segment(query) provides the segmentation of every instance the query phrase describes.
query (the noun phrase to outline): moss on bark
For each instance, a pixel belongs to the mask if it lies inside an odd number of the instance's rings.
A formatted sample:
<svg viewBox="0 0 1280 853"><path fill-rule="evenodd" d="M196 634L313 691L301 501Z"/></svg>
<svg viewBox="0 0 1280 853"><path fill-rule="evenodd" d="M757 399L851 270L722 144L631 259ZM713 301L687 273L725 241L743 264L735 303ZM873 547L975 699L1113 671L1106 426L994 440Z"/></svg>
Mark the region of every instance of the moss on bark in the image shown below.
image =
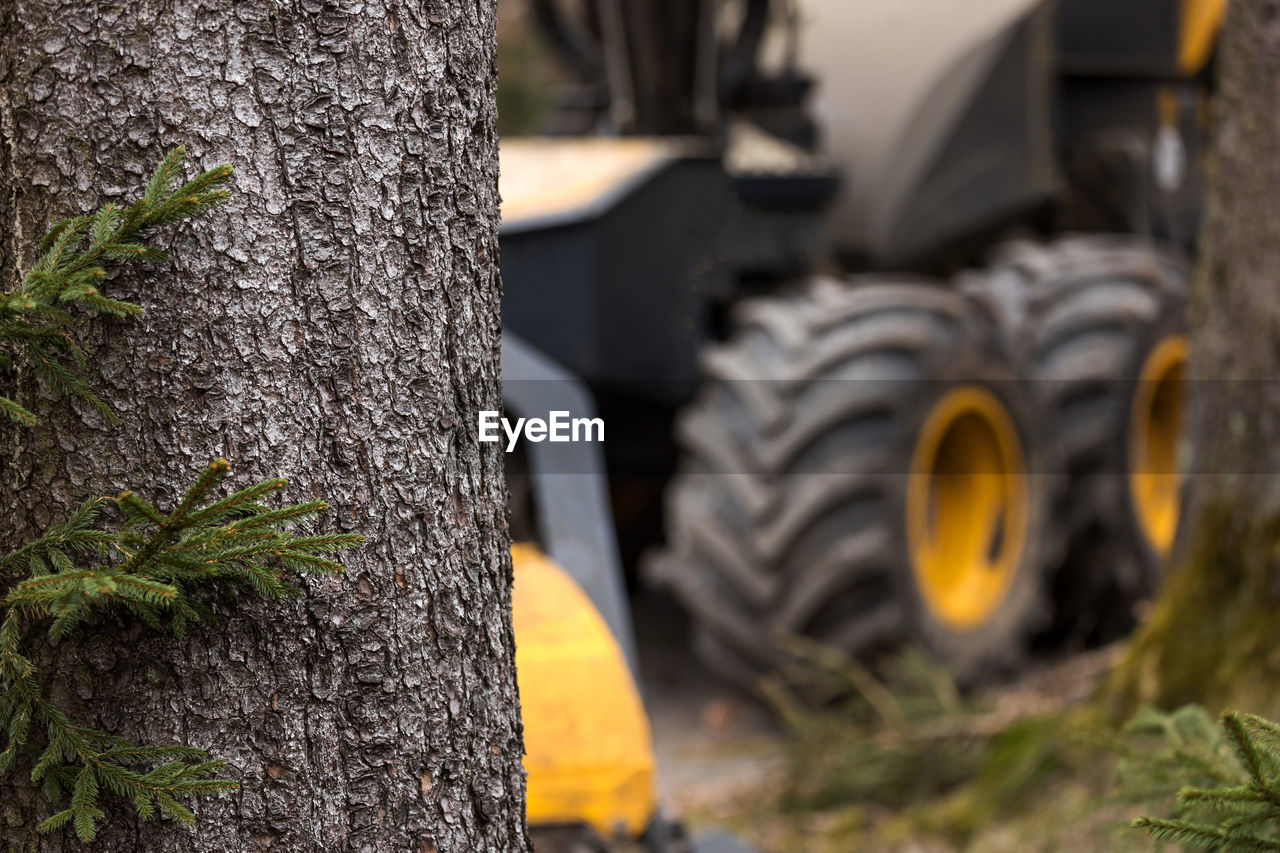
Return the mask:
<svg viewBox="0 0 1280 853"><path fill-rule="evenodd" d="M1191 307L1191 346L1188 387L1188 432L1192 448L1191 505L1182 534L1189 546L1103 694L1105 706L1116 717L1144 701L1168 708L1196 700L1215 710L1226 704L1263 714L1280 712L1280 633L1277 547L1280 543L1280 382L1275 381L1280 355L1280 300L1276 299L1276 271L1280 266L1280 125L1280 7L1274 0L1232 0L1221 37L1209 198Z"/></svg>
<svg viewBox="0 0 1280 853"><path fill-rule="evenodd" d="M1171 577L1127 653L1106 684L1103 694L1109 716L1122 719L1143 703L1170 708L1196 701L1215 709L1229 705L1269 714L1280 708L1280 645L1275 642L1277 631L1278 584L1272 569L1280 543L1280 515L1256 516L1249 505L1220 498L1201 509L1188 556Z"/></svg>

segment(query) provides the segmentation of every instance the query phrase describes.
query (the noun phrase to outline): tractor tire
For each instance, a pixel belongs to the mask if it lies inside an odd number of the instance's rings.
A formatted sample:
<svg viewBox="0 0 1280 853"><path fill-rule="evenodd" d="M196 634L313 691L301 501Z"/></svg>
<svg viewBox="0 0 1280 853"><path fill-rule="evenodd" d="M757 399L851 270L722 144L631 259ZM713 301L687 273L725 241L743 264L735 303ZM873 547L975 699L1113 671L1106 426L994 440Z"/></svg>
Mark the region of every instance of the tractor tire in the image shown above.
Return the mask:
<svg viewBox="0 0 1280 853"><path fill-rule="evenodd" d="M1185 309L1188 293L1189 270L1181 254L1129 236L1087 236L1062 239L1050 244L1015 242L1001 248L990 271L968 275L961 288L999 314L1007 331L1007 343L1030 374L1037 405L1048 418L1068 480L1054 515L1062 520L1068 542L1064 563L1053 572L1054 630L1056 637L1094 643L1111 640L1133 627L1137 604L1155 592L1174 541L1181 499L1177 470L1181 428L1181 380L1186 357Z"/></svg>
<svg viewBox="0 0 1280 853"><path fill-rule="evenodd" d="M737 306L733 338L706 355L704 385L676 425L685 459L667 495L667 548L649 563L649 579L671 588L690 614L695 652L718 674L750 687L764 674L786 672L795 661L789 637L805 638L863 660L908 644L923 645L964 683L1003 677L1018 669L1047 613L1043 571L1052 540L1048 518L1050 479L1037 475L1050 467L1033 406L1000 347L994 324L960 294L925 282L840 283L820 280L798 295L755 300Z"/></svg>

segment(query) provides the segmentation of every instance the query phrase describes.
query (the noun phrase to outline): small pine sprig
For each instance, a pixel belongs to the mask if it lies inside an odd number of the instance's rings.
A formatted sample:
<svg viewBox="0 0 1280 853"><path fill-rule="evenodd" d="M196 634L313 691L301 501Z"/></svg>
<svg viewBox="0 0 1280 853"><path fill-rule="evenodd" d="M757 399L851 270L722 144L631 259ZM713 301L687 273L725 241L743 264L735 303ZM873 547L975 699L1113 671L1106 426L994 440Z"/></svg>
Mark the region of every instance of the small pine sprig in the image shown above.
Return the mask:
<svg viewBox="0 0 1280 853"><path fill-rule="evenodd" d="M142 314L140 305L104 296L99 289L110 264L131 261L157 263L165 259L165 253L146 242L157 228L201 215L230 197L223 185L232 173L231 165L220 165L180 185L177 180L186 157L182 146L172 149L159 165L140 199L125 208L109 202L92 215L69 218L54 225L40 243L40 257L13 292L0 295L0 366L10 365L18 355L33 366L39 377L58 395L84 400L110 422L117 422L109 407L93 391L84 376L88 362L84 351L72 334L72 309L123 318ZM11 398L0 395L0 410L18 423L30 426L38 421L35 414Z"/></svg>
<svg viewBox="0 0 1280 853"><path fill-rule="evenodd" d="M226 764L188 746L139 746L108 733L76 725L41 693L36 670L22 641L42 624L50 642L58 643L89 616L118 609L127 611L155 629L167 628L180 637L188 625L212 616L197 594L216 590L234 594L248 589L273 600L299 595L301 590L285 581L285 573L339 574L343 567L327 555L358 546L364 538L353 534L293 535L291 527L322 514L328 507L322 500L272 508L261 502L287 485L284 479L268 480L217 498L214 494L230 472L228 462L217 458L201 474L172 511L165 513L132 492L86 502L63 524L49 529L42 537L0 559L0 574L25 572L0 601L4 614L0 629L0 774L14 771L21 756L30 760L32 782L40 785L50 802L67 804L40 825L47 833L71 823L79 839L91 840L104 813L98 803L104 790L128 800L144 821L158 813L188 824L195 819L179 798L231 791L237 784L219 777ZM116 525L102 526L102 511L115 506Z"/></svg>
<svg viewBox="0 0 1280 853"><path fill-rule="evenodd" d="M1280 851L1280 725L1258 716L1229 711L1221 715L1216 742L1228 750L1232 759L1232 769L1213 773L1214 781L1202 786L1185 785L1177 792L1175 813L1167 817L1140 817L1133 825L1144 830L1160 842L1179 844L1193 850L1220 851L1224 853L1252 853L1256 851ZM1185 771L1202 776L1206 773L1202 754L1185 748L1177 758Z"/></svg>

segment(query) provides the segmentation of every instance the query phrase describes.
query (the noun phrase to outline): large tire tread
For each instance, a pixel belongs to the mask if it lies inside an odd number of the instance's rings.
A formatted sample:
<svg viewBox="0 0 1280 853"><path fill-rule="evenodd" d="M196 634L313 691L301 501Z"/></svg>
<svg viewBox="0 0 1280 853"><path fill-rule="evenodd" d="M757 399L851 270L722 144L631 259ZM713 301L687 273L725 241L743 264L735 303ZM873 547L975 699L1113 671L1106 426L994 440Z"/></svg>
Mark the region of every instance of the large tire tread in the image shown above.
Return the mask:
<svg viewBox="0 0 1280 853"><path fill-rule="evenodd" d="M1113 638L1133 624L1135 604L1153 593L1163 573L1163 560L1147 546L1132 515L1127 488L1127 441L1131 395L1142 363L1163 337L1184 332L1190 270L1181 252L1129 236L1078 236L1046 244L1021 241L1003 246L992 269L969 277L964 289L1001 315L1013 348L1026 364L1039 405L1047 415L1068 480L1056 515L1063 519L1068 546L1054 574L1055 632L1099 643Z"/></svg>
<svg viewBox="0 0 1280 853"><path fill-rule="evenodd" d="M691 613L696 651L712 668L740 683L788 666L785 635L797 635L833 646L852 657L866 657L913 640L929 646L965 680L987 679L1017 669L1047 612L1038 577L1042 557L1033 554L992 629L1001 641L960 641L922 623L921 606L909 593L911 572L902 523L903 492L916 429L929 395L955 381L986 381L1015 398L1021 393L988 319L962 296L937 285L916 281L838 283L822 280L800 294L749 301L737 307L734 339L706 354L705 386L676 426L687 460L668 490L667 549L650 562L650 577L671 588ZM1024 443L1035 442L1029 407L1015 408ZM1041 549L1049 535L1038 529L1029 550Z"/></svg>

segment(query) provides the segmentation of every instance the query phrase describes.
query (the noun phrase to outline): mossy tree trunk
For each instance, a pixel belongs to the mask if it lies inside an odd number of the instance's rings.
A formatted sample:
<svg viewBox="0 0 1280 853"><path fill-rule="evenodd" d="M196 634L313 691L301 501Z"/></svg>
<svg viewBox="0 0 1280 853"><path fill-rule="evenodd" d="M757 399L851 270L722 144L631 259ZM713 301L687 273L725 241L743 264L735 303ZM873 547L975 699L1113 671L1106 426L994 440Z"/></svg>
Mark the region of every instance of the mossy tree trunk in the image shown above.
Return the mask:
<svg viewBox="0 0 1280 853"><path fill-rule="evenodd" d="M1172 706L1196 700L1214 707L1230 703L1272 714L1280 707L1280 448L1280 118L1280 5L1275 0L1231 0L1222 36L1210 196L1192 300L1188 429L1193 453L1182 557L1107 690L1116 711L1122 712L1143 701Z"/></svg>
<svg viewBox="0 0 1280 853"><path fill-rule="evenodd" d="M496 853L525 850L521 735L514 669L501 449L475 440L476 410L500 408L494 33L494 0L224 2L220 0L57 0L23 3L0 0L0 281L9 284L52 219L135 194L165 149L186 143L194 167L234 163L233 197L222 209L180 232L160 273L121 275L107 290L146 306L141 321L99 325L93 383L123 419L117 429L67 403L44 403L37 430L0 429L0 548L12 549L90 495L135 488L166 507L199 469L219 454L232 461L234 484L279 474L293 478L286 498L331 500L330 524L367 534L368 546L346 558L347 577L308 582L304 599L284 604L216 604L220 619L177 643L123 620L81 629L43 661L59 685L54 697L87 722L144 743L190 742L230 761L239 794L199 802L193 830L160 820L139 824L127 806L113 811L94 848L115 851L364 851ZM82 850L69 832L37 837L35 824L51 810L10 775L0 789L0 851Z"/></svg>

